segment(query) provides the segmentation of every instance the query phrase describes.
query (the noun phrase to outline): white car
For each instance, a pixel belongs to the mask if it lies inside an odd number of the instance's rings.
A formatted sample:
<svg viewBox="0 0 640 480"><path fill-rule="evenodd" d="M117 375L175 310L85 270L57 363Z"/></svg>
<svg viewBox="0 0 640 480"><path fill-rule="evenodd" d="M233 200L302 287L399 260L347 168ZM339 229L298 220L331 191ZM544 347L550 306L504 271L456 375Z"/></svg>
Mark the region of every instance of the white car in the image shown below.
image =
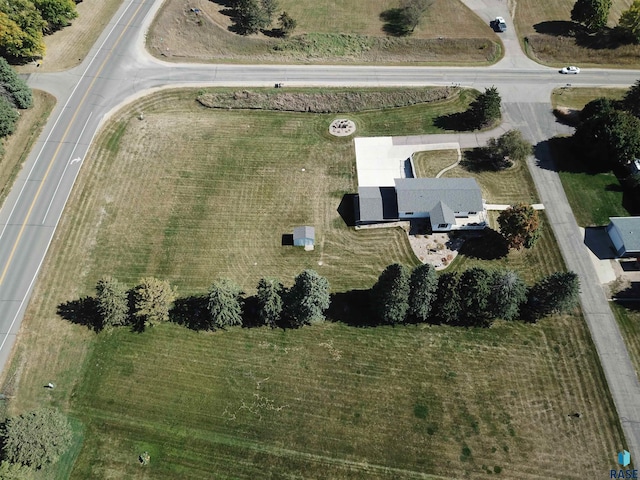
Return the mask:
<svg viewBox="0 0 640 480"><path fill-rule="evenodd" d="M560 73L565 74L577 74L580 72L580 68L575 66L569 66L562 68L560 71Z"/></svg>

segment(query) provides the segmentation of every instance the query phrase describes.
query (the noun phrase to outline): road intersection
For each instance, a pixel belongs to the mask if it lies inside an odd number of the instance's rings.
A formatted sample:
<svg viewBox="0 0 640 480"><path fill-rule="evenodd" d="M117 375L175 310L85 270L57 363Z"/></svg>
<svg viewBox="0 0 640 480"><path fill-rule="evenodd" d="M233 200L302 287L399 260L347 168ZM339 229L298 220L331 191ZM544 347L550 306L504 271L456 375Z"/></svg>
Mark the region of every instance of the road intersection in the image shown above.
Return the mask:
<svg viewBox="0 0 640 480"><path fill-rule="evenodd" d="M546 140L559 133L569 133L568 128L556 122L549 103L551 90L569 83L575 86L629 86L640 77L640 71L589 69L569 78L559 74L557 69L536 64L522 53L513 27L508 29L504 38L506 56L491 67L417 67L270 65L213 65L166 63L152 57L144 50L144 39L151 20L162 0L125 0L81 65L69 71L51 74L31 74L29 86L54 93L59 101L0 212L0 368L4 368L13 345L34 284L77 176L96 133L113 112L124 104L155 89L184 86L270 86L281 81L286 86L394 86L459 85L481 89L496 85L503 99L503 123L496 132L420 136L421 141L440 143L458 142L462 147L475 146L510 128L519 128L537 145L535 157L529 159L530 170L568 268L579 274L582 286L581 305L601 362L632 455L640 455L640 386L628 353L597 277L553 163ZM496 15L511 18L504 2L493 0L464 0L467 5L487 20Z"/></svg>

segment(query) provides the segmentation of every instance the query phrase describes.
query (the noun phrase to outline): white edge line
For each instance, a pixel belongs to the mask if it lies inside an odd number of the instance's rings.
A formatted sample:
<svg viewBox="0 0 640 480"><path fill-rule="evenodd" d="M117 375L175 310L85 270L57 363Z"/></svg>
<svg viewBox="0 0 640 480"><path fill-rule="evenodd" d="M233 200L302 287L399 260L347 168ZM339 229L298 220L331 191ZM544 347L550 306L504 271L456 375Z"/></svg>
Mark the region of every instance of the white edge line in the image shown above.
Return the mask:
<svg viewBox="0 0 640 480"><path fill-rule="evenodd" d="M11 220L13 214L19 202L23 192L45 148L59 121L64 113L70 101L73 97L80 84L86 75L89 69L97 57L98 54L117 26L124 15L133 4L133 0L132 0L115 22L113 26L94 54L85 70L80 77L57 117L38 154L20 191L10 212L5 225L0 233L0 240L1 240Z"/></svg>
<svg viewBox="0 0 640 480"><path fill-rule="evenodd" d="M64 168L50 202L46 211L43 219L42 224L44 224L55 198L65 174L72 160L74 154L85 130L91 117L93 112L90 113L83 127L74 147Z"/></svg>

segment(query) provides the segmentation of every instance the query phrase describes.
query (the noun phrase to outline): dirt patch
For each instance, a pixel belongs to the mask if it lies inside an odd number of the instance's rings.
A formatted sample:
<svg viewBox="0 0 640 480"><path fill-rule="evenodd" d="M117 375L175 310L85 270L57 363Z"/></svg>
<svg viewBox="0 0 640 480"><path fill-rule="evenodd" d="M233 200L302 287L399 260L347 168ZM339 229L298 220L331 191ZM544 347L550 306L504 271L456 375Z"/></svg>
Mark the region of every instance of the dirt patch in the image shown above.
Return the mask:
<svg viewBox="0 0 640 480"><path fill-rule="evenodd" d="M311 93L298 91L290 92L258 92L247 90L232 92L219 92L203 93L197 97L197 101L204 106L211 108L236 109L252 109L299 112L330 113L358 112L368 110L408 106L423 103L439 102L453 97L457 92L456 88L448 87L443 88L411 89L366 92L358 91L326 92L317 92Z"/></svg>

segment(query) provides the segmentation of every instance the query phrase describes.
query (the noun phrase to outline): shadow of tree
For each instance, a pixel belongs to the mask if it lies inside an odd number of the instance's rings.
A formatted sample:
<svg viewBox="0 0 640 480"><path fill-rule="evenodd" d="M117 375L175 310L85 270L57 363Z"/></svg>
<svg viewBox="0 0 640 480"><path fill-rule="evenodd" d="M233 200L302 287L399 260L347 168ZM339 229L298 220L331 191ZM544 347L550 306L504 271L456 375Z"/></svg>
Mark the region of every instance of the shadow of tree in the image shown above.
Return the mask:
<svg viewBox="0 0 640 480"><path fill-rule="evenodd" d="M380 325L370 311L370 290L353 290L331 294L331 301L330 306L326 313L327 318L333 321L341 322L351 326L360 327L367 327Z"/></svg>
<svg viewBox="0 0 640 480"><path fill-rule="evenodd" d="M170 321L194 330L200 330L207 329L209 317L208 304L208 297L205 295L194 295L177 299L169 313L170 317Z"/></svg>
<svg viewBox="0 0 640 480"><path fill-rule="evenodd" d="M468 109L467 111L438 116L434 120L434 125L444 130L457 131L472 131L478 128L478 126L474 125L473 118L470 111Z"/></svg>
<svg viewBox="0 0 640 480"><path fill-rule="evenodd" d="M86 326L93 331L98 332L102 329L102 321L98 309L97 300L93 297L87 296L79 299L66 302L57 306L57 314L62 318L73 323Z"/></svg>
<svg viewBox="0 0 640 480"><path fill-rule="evenodd" d="M401 36L406 36L411 34L411 29L406 24L402 8L393 8L381 12L379 16L381 21L385 22L382 29L387 34L398 37Z"/></svg>
<svg viewBox="0 0 640 480"><path fill-rule="evenodd" d="M602 31L594 33L590 32L582 25L572 21L549 21L536 24L533 26L536 33L557 37L561 37L574 38L577 46L596 50L611 49L615 49L630 42L619 29L605 27Z"/></svg>
<svg viewBox="0 0 640 480"><path fill-rule="evenodd" d="M494 260L506 257L509 251L507 242L498 231L489 228L485 228L480 235L467 238L460 249L460 254L464 255L471 258L475 258L483 260Z"/></svg>

